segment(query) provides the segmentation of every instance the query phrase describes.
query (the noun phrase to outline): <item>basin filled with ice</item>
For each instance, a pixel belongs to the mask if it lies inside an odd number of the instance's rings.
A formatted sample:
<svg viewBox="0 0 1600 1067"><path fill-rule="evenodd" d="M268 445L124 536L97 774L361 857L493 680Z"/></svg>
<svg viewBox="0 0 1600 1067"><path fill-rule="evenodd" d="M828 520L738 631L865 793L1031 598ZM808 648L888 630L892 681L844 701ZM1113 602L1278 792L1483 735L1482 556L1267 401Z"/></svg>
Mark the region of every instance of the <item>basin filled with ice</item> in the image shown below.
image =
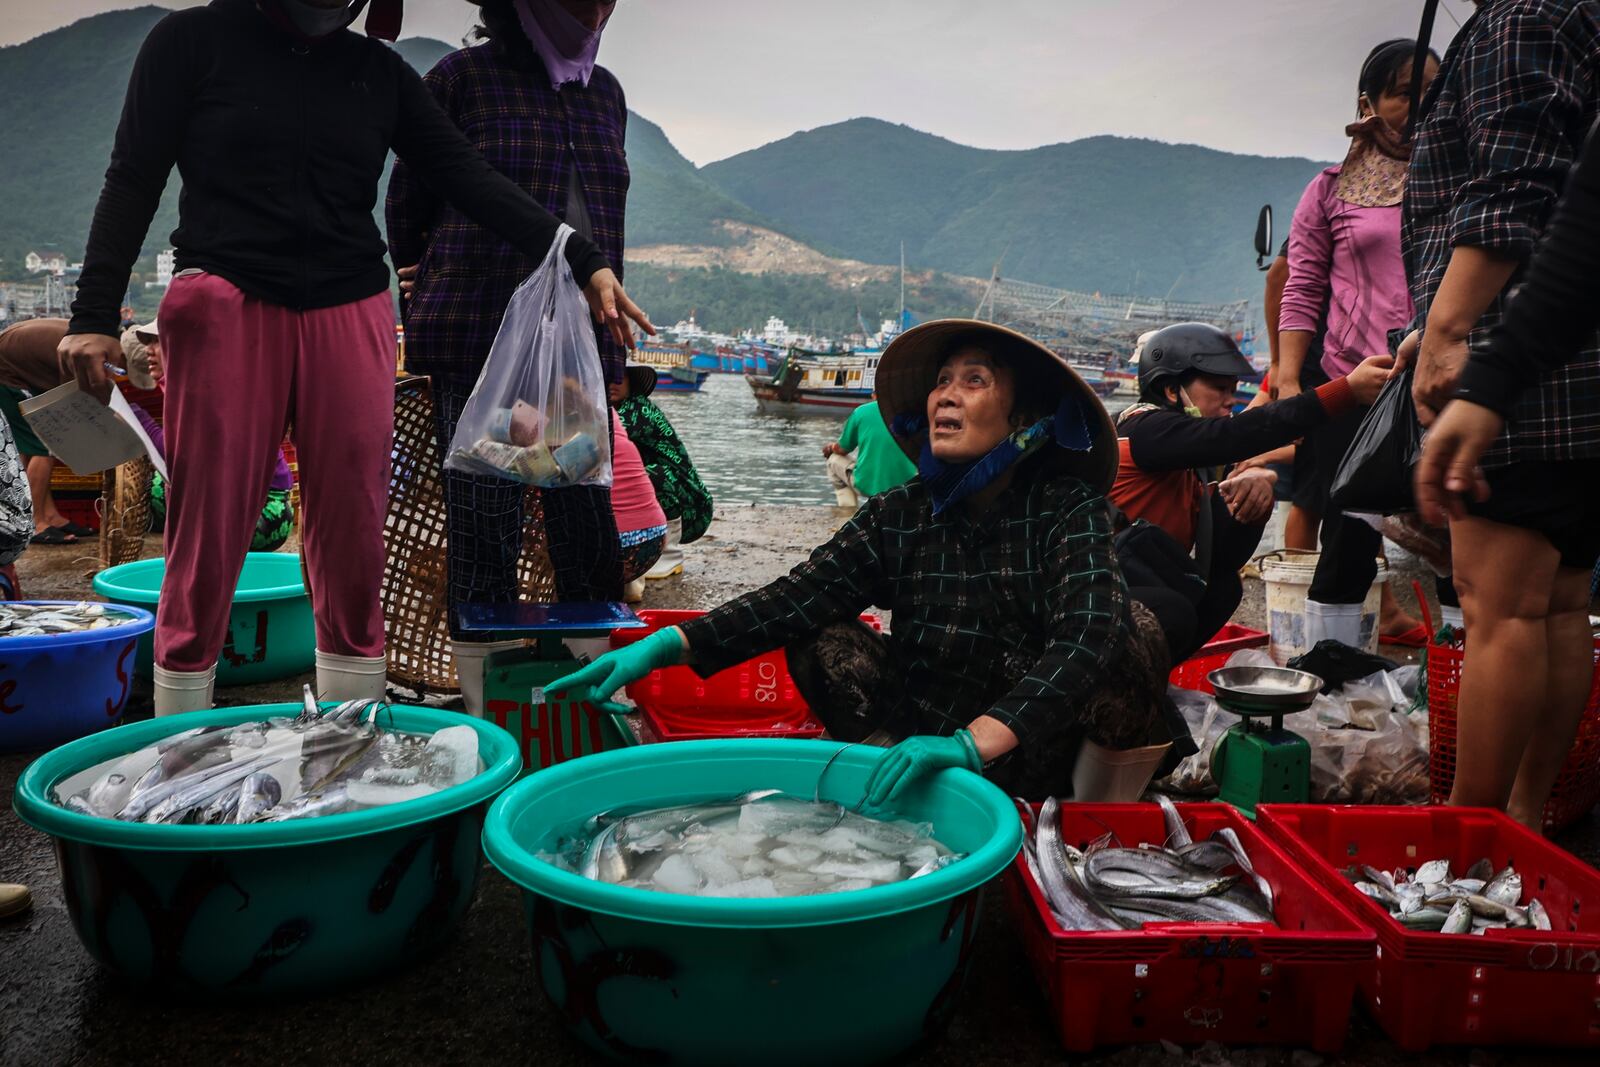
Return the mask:
<svg viewBox="0 0 1600 1067"><path fill-rule="evenodd" d="M470 902L481 861L479 838L488 803L522 769L516 741L499 727L449 711L403 706L358 709L284 704L197 712L120 727L61 746L32 763L18 781L14 804L22 819L54 837L69 916L82 943L102 964L146 988L237 998L312 993L390 971L447 940Z"/></svg>
<svg viewBox="0 0 1600 1067"><path fill-rule="evenodd" d="M856 809L880 750L816 741L751 739L673 743L604 753L536 772L506 792L492 808L484 829L485 854L524 890L537 978L582 1039L617 1058L748 1064L753 1056L772 1063L873 1062L898 1054L938 1031L955 1003L977 929L980 891L1015 858L1021 832L1004 792L967 771L943 771L899 797L891 810Z"/></svg>

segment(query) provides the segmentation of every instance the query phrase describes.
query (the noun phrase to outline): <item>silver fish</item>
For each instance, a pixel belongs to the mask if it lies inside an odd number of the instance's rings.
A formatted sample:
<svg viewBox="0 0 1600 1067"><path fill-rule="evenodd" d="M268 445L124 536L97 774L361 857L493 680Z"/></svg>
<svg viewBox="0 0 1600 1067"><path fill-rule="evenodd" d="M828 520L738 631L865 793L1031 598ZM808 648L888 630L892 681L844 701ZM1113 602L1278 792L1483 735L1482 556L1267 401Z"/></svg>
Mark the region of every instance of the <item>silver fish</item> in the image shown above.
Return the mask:
<svg viewBox="0 0 1600 1067"><path fill-rule="evenodd" d="M1450 914L1449 909L1428 905L1398 918L1407 928L1426 931L1439 931ZM1449 908L1455 907L1453 901Z"/></svg>
<svg viewBox="0 0 1600 1067"><path fill-rule="evenodd" d="M1532 899L1526 909L1527 916L1535 929L1542 931L1552 931L1552 922L1546 909L1538 899Z"/></svg>
<svg viewBox="0 0 1600 1067"><path fill-rule="evenodd" d="M1523 881L1521 875L1512 868L1508 866L1497 874L1485 887L1482 894L1486 898L1507 906L1518 905L1521 901L1523 890Z"/></svg>
<svg viewBox="0 0 1600 1067"><path fill-rule="evenodd" d="M1266 879L1257 873L1236 832L1230 827L1222 827L1212 835L1212 839L1224 844L1233 854L1239 866L1253 882L1264 901L1269 912L1275 911L1275 899L1273 891Z"/></svg>
<svg viewBox="0 0 1600 1067"><path fill-rule="evenodd" d="M1466 900L1459 898L1451 908L1440 930L1443 934L1457 934L1469 932L1473 926L1473 914Z"/></svg>
<svg viewBox="0 0 1600 1067"><path fill-rule="evenodd" d="M175 791L141 817L143 822L181 822L198 812L194 811L209 803L217 794L242 781L257 771L278 762L278 757L266 756L243 763L226 765L215 773Z"/></svg>
<svg viewBox="0 0 1600 1067"><path fill-rule="evenodd" d="M1486 883L1494 876L1495 870L1491 860L1486 857L1474 863L1465 873L1466 878Z"/></svg>
<svg viewBox="0 0 1600 1067"><path fill-rule="evenodd" d="M344 786L336 786L321 793L305 794L290 802L270 809L259 821L284 821L293 819L324 816L344 812L352 806Z"/></svg>
<svg viewBox="0 0 1600 1067"><path fill-rule="evenodd" d="M242 783L236 783L218 792L209 802L194 815L193 821L201 824L212 825L231 823L236 822L236 812L240 802Z"/></svg>
<svg viewBox="0 0 1600 1067"><path fill-rule="evenodd" d="M1041 887L1066 928L1085 930L1114 930L1124 928L1119 920L1098 903L1078 877L1068 856L1060 835L1059 802L1053 797L1046 800L1040 812L1036 841L1039 868L1043 880Z"/></svg>
<svg viewBox="0 0 1600 1067"><path fill-rule="evenodd" d="M1452 880L1448 860L1440 859L1424 863L1417 870L1413 880L1421 883L1446 884Z"/></svg>
<svg viewBox="0 0 1600 1067"><path fill-rule="evenodd" d="M241 785L240 797L235 816L235 823L244 824L256 821L265 813L278 804L282 797L282 788L277 779L263 770L250 774Z"/></svg>
<svg viewBox="0 0 1600 1067"><path fill-rule="evenodd" d="M1163 794L1155 794L1157 804L1161 807L1167 833L1166 846L1176 851L1194 843L1193 839L1184 823L1183 818L1172 801Z"/></svg>
<svg viewBox="0 0 1600 1067"><path fill-rule="evenodd" d="M1450 883L1450 888L1461 890L1470 893L1482 893L1487 884L1483 879L1459 878Z"/></svg>
<svg viewBox="0 0 1600 1067"><path fill-rule="evenodd" d="M1531 921L1521 908L1506 905L1486 897L1473 894L1466 894L1461 896L1444 896L1427 899L1426 904L1430 907L1452 907L1456 901L1464 902L1474 914L1492 920L1503 921L1514 927L1527 927L1531 925Z"/></svg>

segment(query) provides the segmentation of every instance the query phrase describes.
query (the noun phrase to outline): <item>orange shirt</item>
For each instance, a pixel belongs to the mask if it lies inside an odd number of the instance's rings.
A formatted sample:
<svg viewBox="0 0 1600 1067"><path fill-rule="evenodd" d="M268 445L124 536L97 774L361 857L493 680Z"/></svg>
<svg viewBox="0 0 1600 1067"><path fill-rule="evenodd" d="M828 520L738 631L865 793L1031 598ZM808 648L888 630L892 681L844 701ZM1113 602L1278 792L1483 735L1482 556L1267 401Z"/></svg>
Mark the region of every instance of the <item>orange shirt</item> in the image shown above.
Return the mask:
<svg viewBox="0 0 1600 1067"><path fill-rule="evenodd" d="M1144 519L1160 527L1188 551L1194 548L1196 518L1204 487L1195 472L1188 469L1148 473L1133 463L1129 438L1123 437L1118 440L1119 456L1118 473L1109 494L1111 501L1132 521Z"/></svg>

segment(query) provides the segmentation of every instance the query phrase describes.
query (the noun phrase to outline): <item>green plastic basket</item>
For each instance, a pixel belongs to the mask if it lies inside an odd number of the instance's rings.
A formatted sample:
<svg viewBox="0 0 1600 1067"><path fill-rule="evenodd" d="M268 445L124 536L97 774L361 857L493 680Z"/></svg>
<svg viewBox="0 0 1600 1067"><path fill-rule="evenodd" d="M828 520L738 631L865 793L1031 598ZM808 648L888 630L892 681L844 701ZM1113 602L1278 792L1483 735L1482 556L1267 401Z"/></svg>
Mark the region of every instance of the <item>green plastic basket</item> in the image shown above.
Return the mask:
<svg viewBox="0 0 1600 1067"><path fill-rule="evenodd" d="M384 723L424 734L455 724L476 729L484 772L467 782L430 796L363 811L309 819L238 826L168 825L118 822L72 812L50 801L55 784L86 768L196 726L231 725L299 711L298 703L199 711L115 728L61 746L30 764L18 782L13 805L21 819L55 839L64 895L76 934L98 961L139 985L162 989L164 996L190 993L227 998L295 995L336 988L392 970L446 941L471 901L481 863L479 836L487 803L520 773L516 742L499 727L453 711L397 706Z"/></svg>
<svg viewBox="0 0 1600 1067"><path fill-rule="evenodd" d="M232 603L227 637L218 662L217 685L224 686L251 684L291 677L312 669L315 661L315 633L311 604L302 578L300 556L288 553L247 553ZM107 569L94 576L92 589L106 600L156 611L165 570L165 558L152 558ZM149 678L153 672L153 635L148 634L140 641L135 668L140 677Z"/></svg>
<svg viewBox="0 0 1600 1067"><path fill-rule="evenodd" d="M538 858L560 834L605 809L679 804L769 787L810 796L824 768L821 796L853 805L881 751L818 741L751 739L650 745L593 755L531 774L495 802L484 830L485 852L496 867L524 888L536 973L546 992L584 1041L615 1058L700 1063L878 1062L939 1033L954 1004L976 936L981 888L1008 866L1020 847L1021 826L1005 793L974 773L943 771L896 801L895 815L933 823L938 839L968 856L944 870L904 883L845 893L778 899L697 898L603 884L560 869Z"/></svg>

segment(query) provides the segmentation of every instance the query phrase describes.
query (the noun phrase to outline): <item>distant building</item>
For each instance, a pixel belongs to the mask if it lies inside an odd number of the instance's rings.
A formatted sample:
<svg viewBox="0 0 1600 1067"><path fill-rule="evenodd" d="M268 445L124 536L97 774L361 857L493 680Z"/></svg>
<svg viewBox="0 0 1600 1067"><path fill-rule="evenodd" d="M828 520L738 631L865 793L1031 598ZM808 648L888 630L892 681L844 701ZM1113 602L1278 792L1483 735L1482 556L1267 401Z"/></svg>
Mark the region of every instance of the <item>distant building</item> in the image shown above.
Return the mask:
<svg viewBox="0 0 1600 1067"><path fill-rule="evenodd" d="M68 266L67 258L63 253L56 251L44 252L30 251L25 258L24 263L26 269L31 273L37 273L46 272L54 274L63 272Z"/></svg>
<svg viewBox="0 0 1600 1067"><path fill-rule="evenodd" d="M169 287L173 279L175 264L175 250L168 249L158 253L156 261L156 276L154 281L145 282L143 286L147 289L159 288L164 289Z"/></svg>
<svg viewBox="0 0 1600 1067"><path fill-rule="evenodd" d="M764 340L771 344L782 346L788 344L790 340L790 331L784 321L776 316L770 316L761 332Z"/></svg>

